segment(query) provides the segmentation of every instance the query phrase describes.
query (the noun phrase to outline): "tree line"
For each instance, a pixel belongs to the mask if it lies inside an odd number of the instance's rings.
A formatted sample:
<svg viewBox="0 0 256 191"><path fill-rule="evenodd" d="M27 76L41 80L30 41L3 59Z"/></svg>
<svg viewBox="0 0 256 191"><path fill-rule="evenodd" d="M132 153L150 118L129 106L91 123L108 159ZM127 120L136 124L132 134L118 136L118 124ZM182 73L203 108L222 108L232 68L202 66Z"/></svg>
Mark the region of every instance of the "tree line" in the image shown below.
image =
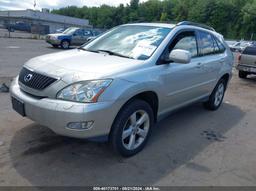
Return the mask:
<svg viewBox="0 0 256 191"><path fill-rule="evenodd" d="M91 25L97 28L101 28L108 29L115 26L126 23L139 22L163 22L176 23L185 20L207 24L222 34L228 39L243 39L248 40L252 38L256 39L256 15L256 0L161 0L149 0L145 2L139 2L139 0L131 0L129 4L121 4L117 7L105 5L98 7L86 7L88 6L81 7L71 6L54 10L52 10L52 13L69 16L80 18L89 19Z"/></svg>

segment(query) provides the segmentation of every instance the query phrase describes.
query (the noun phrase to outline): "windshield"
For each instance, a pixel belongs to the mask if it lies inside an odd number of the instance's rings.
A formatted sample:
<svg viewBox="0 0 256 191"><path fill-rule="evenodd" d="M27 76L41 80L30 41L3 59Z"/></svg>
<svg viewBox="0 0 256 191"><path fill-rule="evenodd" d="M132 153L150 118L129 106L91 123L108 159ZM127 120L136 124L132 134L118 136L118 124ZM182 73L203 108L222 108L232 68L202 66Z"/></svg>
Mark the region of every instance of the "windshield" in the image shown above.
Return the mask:
<svg viewBox="0 0 256 191"><path fill-rule="evenodd" d="M127 26L122 26L115 28L111 31L103 36L99 39L83 46L84 49L95 52L101 51L111 53L114 55L122 55L123 57L127 57L140 60L145 60L152 56L154 52L171 30L170 28L155 27L151 26L129 25L125 25Z"/></svg>
<svg viewBox="0 0 256 191"><path fill-rule="evenodd" d="M72 34L79 28L75 28L71 27L72 28L68 28L62 33L65 34Z"/></svg>

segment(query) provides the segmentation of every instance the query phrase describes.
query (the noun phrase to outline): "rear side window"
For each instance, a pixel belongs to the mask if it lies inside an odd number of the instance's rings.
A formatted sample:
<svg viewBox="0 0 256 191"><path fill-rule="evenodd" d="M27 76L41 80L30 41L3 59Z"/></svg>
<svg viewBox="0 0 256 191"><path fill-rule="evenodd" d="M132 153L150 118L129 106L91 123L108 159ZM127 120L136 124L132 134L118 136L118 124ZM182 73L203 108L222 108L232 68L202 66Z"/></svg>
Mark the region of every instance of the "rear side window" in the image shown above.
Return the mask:
<svg viewBox="0 0 256 191"><path fill-rule="evenodd" d="M81 36L83 35L83 30L82 29L78 29L75 33L76 35Z"/></svg>
<svg viewBox="0 0 256 191"><path fill-rule="evenodd" d="M199 42L201 49L201 54L204 55L208 55L215 54L216 50L213 39L211 35L211 34L204 32L200 32L200 44Z"/></svg>
<svg viewBox="0 0 256 191"><path fill-rule="evenodd" d="M256 55L256 48L254 47L249 47L245 48L245 49L242 54L251 55Z"/></svg>
<svg viewBox="0 0 256 191"><path fill-rule="evenodd" d="M212 34L205 32L199 32L200 34L200 44L199 42L201 49L201 55L206 56L204 55L208 55L219 54L225 52L225 46L217 39Z"/></svg>
<svg viewBox="0 0 256 191"><path fill-rule="evenodd" d="M215 37L213 37L216 42L218 46L219 51L217 52L220 53L224 53L226 49L224 45Z"/></svg>

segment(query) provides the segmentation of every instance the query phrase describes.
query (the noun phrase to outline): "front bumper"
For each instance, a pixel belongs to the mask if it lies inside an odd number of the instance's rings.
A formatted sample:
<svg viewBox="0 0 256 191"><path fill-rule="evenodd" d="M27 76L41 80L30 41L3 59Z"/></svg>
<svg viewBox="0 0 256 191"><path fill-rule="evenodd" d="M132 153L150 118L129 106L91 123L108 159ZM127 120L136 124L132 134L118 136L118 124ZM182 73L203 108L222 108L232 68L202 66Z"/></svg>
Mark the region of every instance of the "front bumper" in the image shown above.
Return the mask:
<svg viewBox="0 0 256 191"><path fill-rule="evenodd" d="M60 45L61 43L61 41L57 39L55 40L50 39L46 39L46 42L53 45Z"/></svg>
<svg viewBox="0 0 256 191"><path fill-rule="evenodd" d="M70 137L81 138L93 138L102 137L108 135L110 132L112 124L118 112L122 105L120 101L106 102L101 102L92 104L78 103L46 98L40 99L27 94L20 89L17 78L15 79L12 84L10 88L10 92L11 96L24 103L25 111L26 116L32 120L44 126L48 127L56 133L62 135ZM87 130L75 130L67 128L67 124L73 122L84 122L86 121L93 121L93 124L91 128Z"/></svg>

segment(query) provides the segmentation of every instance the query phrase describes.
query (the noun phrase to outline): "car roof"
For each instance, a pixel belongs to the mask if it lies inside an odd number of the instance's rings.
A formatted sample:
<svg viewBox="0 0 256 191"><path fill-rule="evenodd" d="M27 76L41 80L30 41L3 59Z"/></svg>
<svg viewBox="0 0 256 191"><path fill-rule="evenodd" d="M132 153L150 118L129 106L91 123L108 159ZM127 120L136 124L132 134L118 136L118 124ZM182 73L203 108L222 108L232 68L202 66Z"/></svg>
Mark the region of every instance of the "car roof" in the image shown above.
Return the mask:
<svg viewBox="0 0 256 191"><path fill-rule="evenodd" d="M197 25L189 24L189 21L187 25L184 21L184 24L181 25L180 23L176 24L166 23L134 23L124 24L123 26L131 25L138 26L147 26L160 27L173 29L177 27L187 27L187 28L203 30L209 32L210 32L216 35L219 35L219 33L218 33L212 29L211 31L209 26L209 29L208 29L204 27L200 27L200 24ZM196 24L198 23L193 23Z"/></svg>
<svg viewBox="0 0 256 191"><path fill-rule="evenodd" d="M184 27L192 29L203 30L211 33L217 36L223 37L222 36L222 35L218 33L213 29L211 30L204 27L200 27L200 24L198 25L189 24L189 21L187 25L184 21L184 25L183 23L182 25L178 23L179 24L163 23L134 23L124 24L123 26L131 25L138 26L147 26L160 27L173 29L177 27ZM193 23L196 24L198 23Z"/></svg>
<svg viewBox="0 0 256 191"><path fill-rule="evenodd" d="M147 26L160 27L173 29L176 25L176 24L161 23L130 23L128 24L124 24L126 25L130 25L143 26Z"/></svg>

